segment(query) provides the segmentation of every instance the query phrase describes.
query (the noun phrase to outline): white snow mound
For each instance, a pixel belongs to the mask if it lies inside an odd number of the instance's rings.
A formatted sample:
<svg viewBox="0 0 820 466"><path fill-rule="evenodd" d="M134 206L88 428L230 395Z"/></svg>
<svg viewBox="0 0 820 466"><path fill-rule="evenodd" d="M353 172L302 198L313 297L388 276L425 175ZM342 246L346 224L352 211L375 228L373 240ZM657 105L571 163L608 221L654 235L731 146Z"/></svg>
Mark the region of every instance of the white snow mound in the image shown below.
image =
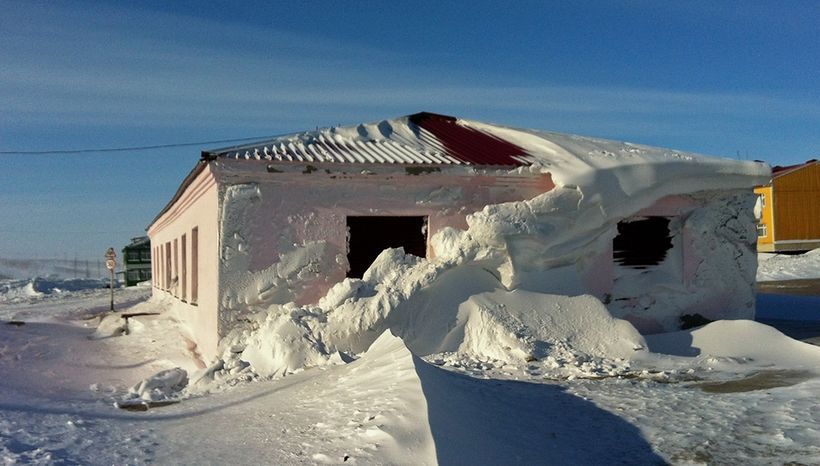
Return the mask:
<svg viewBox="0 0 820 466"><path fill-rule="evenodd" d="M820 347L792 339L772 327L749 320L725 320L713 322L698 329L647 336L649 346L653 352L677 355L688 355L701 357L736 358L763 365L775 365L779 367L802 367L810 369L820 370Z"/></svg>
<svg viewBox="0 0 820 466"><path fill-rule="evenodd" d="M150 401L156 401L167 400L187 386L188 382L187 371L178 367L162 371L148 378L141 381L131 388L129 395L130 398L137 398Z"/></svg>
<svg viewBox="0 0 820 466"><path fill-rule="evenodd" d="M102 317L102 318L94 333L90 337L90 339L102 339L112 337L120 336L127 333L127 326L126 319L123 318L121 314L115 313L110 313Z"/></svg>
<svg viewBox="0 0 820 466"><path fill-rule="evenodd" d="M628 358L637 350L642 349L647 345L639 332L627 321L613 318L602 303L594 297L586 295L571 297L530 292L522 290L507 291L499 290L475 295L459 307L458 326L448 334L447 340L459 339L458 352L469 356L513 362L540 359L548 356L565 358L569 355L585 355L604 358Z"/></svg>
<svg viewBox="0 0 820 466"><path fill-rule="evenodd" d="M254 371L261 376L282 376L300 369L328 364L330 356L312 334L304 315L296 311L290 312L282 306L280 313L271 312L261 325L258 331L250 335L245 342L246 346L241 354L241 359L251 364Z"/></svg>

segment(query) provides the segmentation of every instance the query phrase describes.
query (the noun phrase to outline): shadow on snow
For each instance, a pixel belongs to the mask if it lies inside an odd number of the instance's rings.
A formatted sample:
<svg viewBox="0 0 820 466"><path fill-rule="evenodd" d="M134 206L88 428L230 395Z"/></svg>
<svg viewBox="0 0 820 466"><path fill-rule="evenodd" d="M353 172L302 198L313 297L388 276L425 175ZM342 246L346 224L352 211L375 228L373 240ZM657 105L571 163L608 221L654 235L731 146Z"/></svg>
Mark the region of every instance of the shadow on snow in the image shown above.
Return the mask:
<svg viewBox="0 0 820 466"><path fill-rule="evenodd" d="M619 417L598 407L591 402L566 392L565 388L557 385L511 381L478 379L442 370L414 356L414 363L427 403L429 425L435 442L438 463L443 465L458 464L666 464L663 458L656 454L637 428Z"/></svg>

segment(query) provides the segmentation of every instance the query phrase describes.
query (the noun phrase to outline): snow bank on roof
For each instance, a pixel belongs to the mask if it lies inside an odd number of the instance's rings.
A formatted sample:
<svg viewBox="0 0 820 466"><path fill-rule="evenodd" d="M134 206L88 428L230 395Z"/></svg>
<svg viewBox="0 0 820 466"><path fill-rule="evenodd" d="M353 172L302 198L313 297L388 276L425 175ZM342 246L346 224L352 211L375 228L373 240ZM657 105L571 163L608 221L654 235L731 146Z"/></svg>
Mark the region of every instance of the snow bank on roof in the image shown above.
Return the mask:
<svg viewBox="0 0 820 466"><path fill-rule="evenodd" d="M656 200L669 195L719 189L725 190L749 188L767 182L770 177L770 167L764 163L729 160L684 152L623 142L532 130L522 130L464 120L463 124L481 129L523 147L531 154L542 171L549 172L557 186L578 189L583 195L582 203L600 206L601 214L611 217L626 217L639 205L647 206Z"/></svg>
<svg viewBox="0 0 820 466"><path fill-rule="evenodd" d="M222 157L311 162L431 164L482 164L464 158L454 146L472 146L479 151L486 135L522 150L524 154L498 154L498 163L491 154L481 158L485 164L509 165L500 161L511 155L523 165L534 164L551 173L561 186L596 187L594 194L623 192L632 195L650 185L675 184L689 192L717 187L728 189L752 186L768 182L771 175L768 165L761 163L718 159L685 152L615 141L527 129L520 129L433 114L418 114L367 124L328 128L282 136L271 140L212 151ZM431 115L468 132L454 137L446 134L437 135L412 121L418 121L420 115ZM481 137L475 141L470 140L469 131ZM649 167L657 165L665 166L661 171Z"/></svg>

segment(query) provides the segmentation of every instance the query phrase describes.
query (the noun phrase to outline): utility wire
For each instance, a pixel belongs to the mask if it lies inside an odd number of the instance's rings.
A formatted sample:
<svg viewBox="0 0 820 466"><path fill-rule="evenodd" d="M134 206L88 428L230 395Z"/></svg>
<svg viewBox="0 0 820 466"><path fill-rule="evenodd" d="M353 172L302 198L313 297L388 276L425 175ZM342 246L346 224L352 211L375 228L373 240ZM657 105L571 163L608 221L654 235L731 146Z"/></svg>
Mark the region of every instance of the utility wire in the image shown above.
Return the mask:
<svg viewBox="0 0 820 466"><path fill-rule="evenodd" d="M38 234L59 232L65 234L100 235L123 234L135 232L134 230L94 231L76 231L66 230L44 229L39 229L31 230L27 229L21 230L10 230L0 229L0 234Z"/></svg>
<svg viewBox="0 0 820 466"><path fill-rule="evenodd" d="M196 146L212 144L216 144L256 140L270 139L278 136L277 134L272 136L262 136L241 138L193 142L177 143L154 145L125 147L111 148L89 148L83 149L61 150L27 151L0 151L0 155L47 155L70 154L100 153L121 152L128 152L163 149L167 148Z"/></svg>

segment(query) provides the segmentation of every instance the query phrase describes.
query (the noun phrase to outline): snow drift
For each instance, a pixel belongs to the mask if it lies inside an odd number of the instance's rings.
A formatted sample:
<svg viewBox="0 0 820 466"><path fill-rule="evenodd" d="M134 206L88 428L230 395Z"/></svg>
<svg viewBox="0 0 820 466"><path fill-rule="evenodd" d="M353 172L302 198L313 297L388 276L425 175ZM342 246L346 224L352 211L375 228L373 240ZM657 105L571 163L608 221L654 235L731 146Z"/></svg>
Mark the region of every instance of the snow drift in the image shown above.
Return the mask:
<svg viewBox="0 0 820 466"><path fill-rule="evenodd" d="M500 360L519 360L528 361L546 358L567 360L567 353L579 353L600 358L623 358L632 356L634 351L642 349L645 345L644 339L628 322L613 318L599 300L587 295L576 297L549 295L517 290L509 292L499 290L472 296L459 307L456 326L444 339L459 342L457 352L478 357L489 357Z"/></svg>
<svg viewBox="0 0 820 466"><path fill-rule="evenodd" d="M98 289L103 288L108 286L108 281L97 279L85 279L81 278L69 279L35 277L26 279L14 279L0 280L0 302L12 302L23 301L41 298L51 295L64 293Z"/></svg>

